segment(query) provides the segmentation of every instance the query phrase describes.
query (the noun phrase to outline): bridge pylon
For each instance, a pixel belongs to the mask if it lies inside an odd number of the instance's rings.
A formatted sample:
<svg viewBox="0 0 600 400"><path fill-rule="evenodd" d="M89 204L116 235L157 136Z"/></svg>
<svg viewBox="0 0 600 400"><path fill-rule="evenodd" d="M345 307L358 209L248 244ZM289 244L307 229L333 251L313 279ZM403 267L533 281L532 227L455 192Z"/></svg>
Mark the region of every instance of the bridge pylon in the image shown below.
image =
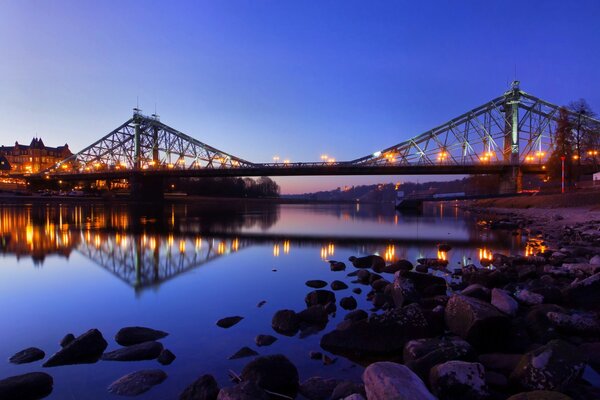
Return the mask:
<svg viewBox="0 0 600 400"><path fill-rule="evenodd" d="M522 180L523 172L519 166L511 166L506 168L504 172L500 175L500 179L499 194L507 194L518 193L522 191Z"/></svg>

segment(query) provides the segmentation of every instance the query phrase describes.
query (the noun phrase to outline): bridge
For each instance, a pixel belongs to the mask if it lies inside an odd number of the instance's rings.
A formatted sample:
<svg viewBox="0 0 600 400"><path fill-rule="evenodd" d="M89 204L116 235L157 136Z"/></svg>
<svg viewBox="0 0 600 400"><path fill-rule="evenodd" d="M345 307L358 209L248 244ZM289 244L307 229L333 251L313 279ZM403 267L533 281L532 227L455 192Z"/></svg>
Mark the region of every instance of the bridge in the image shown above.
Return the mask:
<svg viewBox="0 0 600 400"><path fill-rule="evenodd" d="M516 80L508 91L488 102L419 135L392 146L350 161L254 163L212 147L161 122L158 115L144 116L138 108L129 120L94 143L42 173L24 177L30 180L92 181L97 180L113 181L127 179L134 197L147 198L163 194L155 189L167 178L186 177L283 176L346 175L367 175L498 174L503 176L500 193L513 193L521 191L522 174L544 174L546 163L555 146L555 133L562 108L522 91ZM600 125L600 121L565 110L573 117ZM580 153L585 155L587 149L579 149Z"/></svg>

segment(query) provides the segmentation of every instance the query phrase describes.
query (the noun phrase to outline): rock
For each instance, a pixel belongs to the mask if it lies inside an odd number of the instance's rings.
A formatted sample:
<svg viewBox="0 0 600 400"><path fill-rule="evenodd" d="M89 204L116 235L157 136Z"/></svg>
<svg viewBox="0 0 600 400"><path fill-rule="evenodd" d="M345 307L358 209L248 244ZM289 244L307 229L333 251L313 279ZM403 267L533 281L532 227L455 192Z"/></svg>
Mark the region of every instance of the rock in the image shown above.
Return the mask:
<svg viewBox="0 0 600 400"><path fill-rule="evenodd" d="M384 306L385 305L387 301L387 297L384 294L380 293L375 293L372 298L372 302L374 307L376 308L380 308Z"/></svg>
<svg viewBox="0 0 600 400"><path fill-rule="evenodd" d="M415 284L410 278L401 276L400 274L396 274L391 291L391 296L395 306L399 307L416 302L418 302L421 296L417 290Z"/></svg>
<svg viewBox="0 0 600 400"><path fill-rule="evenodd" d="M339 290L343 290L348 288L348 285L342 281L336 280L331 283L331 289L335 291Z"/></svg>
<svg viewBox="0 0 600 400"><path fill-rule="evenodd" d="M597 309L600 307L600 272L582 280L574 282L563 291L563 295L568 303L579 307Z"/></svg>
<svg viewBox="0 0 600 400"><path fill-rule="evenodd" d="M366 400L365 397L360 394L356 393L353 394L344 398L343 400Z"/></svg>
<svg viewBox="0 0 600 400"><path fill-rule="evenodd" d="M541 346L534 350L524 355L515 369L510 376L510 380L512 384L527 390L555 390L559 391L566 387L580 377L583 371L585 364L574 346L560 340L552 340L548 344Z"/></svg>
<svg viewBox="0 0 600 400"><path fill-rule="evenodd" d="M572 400L572 398L559 392L554 391L540 390L536 390L532 391L526 392L516 394L508 398L507 400Z"/></svg>
<svg viewBox="0 0 600 400"><path fill-rule="evenodd" d="M92 329L78 337L49 358L43 365L45 367L50 367L64 365L91 363L95 363L102 355L108 344L98 329Z"/></svg>
<svg viewBox="0 0 600 400"><path fill-rule="evenodd" d="M374 291L379 292L384 292L387 286L392 284L388 281L384 279L378 279L371 283L371 287L372 287Z"/></svg>
<svg viewBox="0 0 600 400"><path fill-rule="evenodd" d="M160 354L157 359L158 362L163 365L170 365L176 358L176 357L170 350L166 349L164 349Z"/></svg>
<svg viewBox="0 0 600 400"><path fill-rule="evenodd" d="M299 389L299 393L307 399L310 400L328 400L333 392L338 383L338 381L334 379L327 379L319 377L312 377L301 383Z"/></svg>
<svg viewBox="0 0 600 400"><path fill-rule="evenodd" d="M235 325L240 322L243 318L244 317L238 316L233 316L229 317L223 318L217 321L216 325L222 328L229 328Z"/></svg>
<svg viewBox="0 0 600 400"><path fill-rule="evenodd" d="M309 353L309 357L314 360L321 360L323 355L321 352L314 351L310 351Z"/></svg>
<svg viewBox="0 0 600 400"><path fill-rule="evenodd" d="M295 397L298 391L299 385L298 371L294 365L283 355L269 355L271 356L258 357L246 365L241 372L241 378L245 381L253 381L262 389L291 397Z"/></svg>
<svg viewBox="0 0 600 400"><path fill-rule="evenodd" d="M410 261L402 259L397 261L396 262L389 265L385 266L381 272L394 274L398 271L409 271L413 269L413 265Z"/></svg>
<svg viewBox="0 0 600 400"><path fill-rule="evenodd" d="M22 364L29 363L43 359L45 357L45 353L41 349L33 347L31 347L20 351L15 354L11 357L10 356L9 362L16 364Z"/></svg>
<svg viewBox="0 0 600 400"><path fill-rule="evenodd" d="M403 354L404 364L423 379L428 381L431 368L438 364L453 360L459 360L470 361L475 359L475 351L469 343L458 337L451 337L449 338L439 338L411 340L405 345Z"/></svg>
<svg viewBox="0 0 600 400"><path fill-rule="evenodd" d="M529 335L530 335L532 339L539 343L544 344L553 339L556 339L560 337L554 325L548 320L547 315L548 312L565 312L564 308L551 304L540 304L542 305L533 306L529 311L525 317L525 326Z"/></svg>
<svg viewBox="0 0 600 400"><path fill-rule="evenodd" d="M306 286L317 289L322 288L327 286L327 282L326 282L322 280L309 280L305 282L305 284Z"/></svg>
<svg viewBox="0 0 600 400"><path fill-rule="evenodd" d="M340 305L343 309L348 310L353 310L357 308L357 302L355 298L351 296L347 296L349 297L345 297L340 300Z"/></svg>
<svg viewBox="0 0 600 400"><path fill-rule="evenodd" d="M346 398L355 394L366 395L365 389L363 384L350 381L342 381L337 384L331 395L331 399L337 399Z"/></svg>
<svg viewBox="0 0 600 400"><path fill-rule="evenodd" d="M277 338L271 335L260 334L255 337L255 341L256 345L260 347L265 346L269 346L274 343L277 339Z"/></svg>
<svg viewBox="0 0 600 400"><path fill-rule="evenodd" d="M43 398L49 395L53 389L53 378L48 374L40 372L34 372L10 377L0 380L0 399L13 400L35 400Z"/></svg>
<svg viewBox="0 0 600 400"><path fill-rule="evenodd" d="M435 400L435 398L428 390L420 378L404 365L390 362L377 362L368 366L363 373L363 379L368 400L386 400L390 399L401 400Z"/></svg>
<svg viewBox="0 0 600 400"><path fill-rule="evenodd" d="M400 271L395 274L395 281L397 276L407 279L410 279L419 293L430 296L441 295L445 295L447 285L444 278L425 273L421 273L412 271Z"/></svg>
<svg viewBox="0 0 600 400"><path fill-rule="evenodd" d="M499 388L506 388L508 385L508 379L503 374L493 371L486 371L485 374L485 383L489 386Z"/></svg>
<svg viewBox="0 0 600 400"><path fill-rule="evenodd" d="M161 370L141 370L126 375L113 382L108 388L109 393L125 396L136 396L146 392L152 388L152 387L161 383L167 378L167 374Z"/></svg>
<svg viewBox="0 0 600 400"><path fill-rule="evenodd" d="M327 324L328 320L328 313L323 305L313 305L304 310L297 314L301 321L311 325L323 326Z"/></svg>
<svg viewBox="0 0 600 400"><path fill-rule="evenodd" d="M359 282L364 283L368 283L370 278L371 274L368 270L359 270L356 275Z"/></svg>
<svg viewBox="0 0 600 400"><path fill-rule="evenodd" d="M70 343L75 339L75 337L73 334L69 333L68 333L61 339L60 344L61 347L64 347Z"/></svg>
<svg viewBox="0 0 600 400"><path fill-rule="evenodd" d="M337 360L337 358L332 358L325 354L323 354L322 361L324 365L330 365L336 362Z"/></svg>
<svg viewBox="0 0 600 400"><path fill-rule="evenodd" d="M183 391L179 397L179 400L216 400L219 393L219 387L217 382L212 375L207 374L202 376L195 381Z"/></svg>
<svg viewBox="0 0 600 400"><path fill-rule="evenodd" d="M347 268L346 267L345 263L336 261L329 261L330 265L330 270L335 272L339 271L343 271Z"/></svg>
<svg viewBox="0 0 600 400"><path fill-rule="evenodd" d="M600 371L600 342L596 341L596 342L585 343L580 345L578 348L579 352L588 364L597 371Z"/></svg>
<svg viewBox="0 0 600 400"><path fill-rule="evenodd" d="M569 314L565 313L551 311L546 313L548 320L555 326L557 330L566 334L587 336L591 336L600 334L600 321L595 313L588 313L582 312Z"/></svg>
<svg viewBox="0 0 600 400"><path fill-rule="evenodd" d="M544 303L544 297L541 295L530 291L526 289L515 292L515 296L517 300L523 304L531 306L532 305L536 305Z"/></svg>
<svg viewBox="0 0 600 400"><path fill-rule="evenodd" d="M352 321L347 320L342 323L334 330L324 335L321 339L321 347L335 354L342 354L352 358L361 358L367 356L387 356L401 353L406 341L413 339L433 336L438 333L430 324L422 310L414 304L403 308L390 310L378 315L373 315L367 320Z"/></svg>
<svg viewBox="0 0 600 400"><path fill-rule="evenodd" d="M479 299L483 301L490 302L491 298L491 291L487 288L480 284L471 284L461 291L461 295L467 296Z"/></svg>
<svg viewBox="0 0 600 400"><path fill-rule="evenodd" d="M356 321L369 319L368 318L368 313L363 310L359 309L348 313L344 318L344 320Z"/></svg>
<svg viewBox="0 0 600 400"><path fill-rule="evenodd" d="M163 350L163 346L160 342L151 341L125 347L103 354L101 358L106 361L135 361L156 359L160 355Z"/></svg>
<svg viewBox="0 0 600 400"><path fill-rule="evenodd" d="M353 289L352 288L352 292L356 294L360 294L362 293L362 289L358 287Z"/></svg>
<svg viewBox="0 0 600 400"><path fill-rule="evenodd" d="M477 363L473 363L461 361L447 361L432 368L430 372L429 382L433 393L438 396L440 400L455 400L470 399L474 400L487 398L489 394L487 386L485 382L485 371L483 365Z"/></svg>
<svg viewBox="0 0 600 400"><path fill-rule="evenodd" d="M261 301L258 303L257 302L257 307L260 308L265 304L266 304L266 301L263 300Z"/></svg>
<svg viewBox="0 0 600 400"><path fill-rule="evenodd" d="M168 333L162 331L149 328L145 327L126 327L119 330L115 336L115 341L119 344L123 346L128 346L145 342L158 340L168 336Z"/></svg>
<svg viewBox="0 0 600 400"><path fill-rule="evenodd" d="M300 319L297 314L292 310L279 310L274 314L272 321L272 328L277 332L287 336L294 336L298 332L300 324Z"/></svg>
<svg viewBox="0 0 600 400"><path fill-rule="evenodd" d="M272 398L254 382L243 382L233 387L225 388L221 389L218 395L217 400L268 400Z"/></svg>
<svg viewBox="0 0 600 400"><path fill-rule="evenodd" d="M487 370L493 370L500 371L505 374L508 374L514 370L520 361L523 355L521 354L493 353L488 353L479 355L478 360Z"/></svg>
<svg viewBox="0 0 600 400"><path fill-rule="evenodd" d="M416 271L422 273L428 273L429 269L430 268L426 265L418 264L415 268Z"/></svg>
<svg viewBox="0 0 600 400"><path fill-rule="evenodd" d="M491 294L491 304L504 313L511 316L515 316L518 310L518 304L516 300L510 296L510 295L507 291L495 288L493 288Z"/></svg>
<svg viewBox="0 0 600 400"><path fill-rule="evenodd" d="M600 266L600 255L595 255L589 260L589 264L593 265Z"/></svg>
<svg viewBox="0 0 600 400"><path fill-rule="evenodd" d="M320 289L319 290L315 290L308 293L305 298L305 302L308 307L316 305L321 305L325 306L329 303L336 302L335 294L332 291Z"/></svg>
<svg viewBox="0 0 600 400"><path fill-rule="evenodd" d="M246 347L243 347L227 359L231 360L248 357L258 355L258 353L252 349L251 348L244 346Z"/></svg>
<svg viewBox="0 0 600 400"><path fill-rule="evenodd" d="M495 348L499 346L501 347L504 342L508 328L508 318L496 308L490 304L477 299L459 295L452 295L447 304L444 315L447 326L451 332L462 337L475 347L482 350Z"/></svg>
<svg viewBox="0 0 600 400"><path fill-rule="evenodd" d="M385 261L382 257L375 255L370 255L358 258L353 256L348 259L356 268L371 268L377 272L382 271L385 267Z"/></svg>

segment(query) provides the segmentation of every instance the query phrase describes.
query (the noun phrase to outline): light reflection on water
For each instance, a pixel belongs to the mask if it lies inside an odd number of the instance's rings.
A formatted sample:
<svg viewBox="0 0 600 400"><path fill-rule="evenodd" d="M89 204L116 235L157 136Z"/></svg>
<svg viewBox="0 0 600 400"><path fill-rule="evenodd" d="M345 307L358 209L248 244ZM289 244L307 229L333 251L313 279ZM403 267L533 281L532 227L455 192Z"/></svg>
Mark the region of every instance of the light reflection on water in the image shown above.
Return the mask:
<svg viewBox="0 0 600 400"><path fill-rule="evenodd" d="M483 229L456 207L437 205L420 217L396 214L391 205L346 204L342 205L281 205L226 201L215 204L172 204L160 210L126 206L68 205L0 206L0 305L4 321L0 352L5 360L15 352L29 346L38 346L50 354L57 350L59 340L68 332L79 334L90 328L99 328L110 343L109 350L117 347L111 339L119 328L130 325L145 325L171 332L163 342L179 357L172 365L162 368L170 375L168 380L139 398L144 399L173 398L201 373L212 373L222 385L227 384L227 370L240 371L247 359L229 361L227 357L243 346L255 347L252 339L259 333L273 334L279 338L271 347L258 349L261 354L284 353L298 366L302 380L314 375L358 377L362 369L343 359L328 367L307 358L308 351L319 350L319 334L300 339L277 335L270 328L271 317L277 309L288 308L302 310L304 295L309 291L303 284L308 279L343 280L352 287L351 279L343 272L332 272L324 261L333 259L345 261L352 255L379 254L389 262L406 258L414 263L420 257L448 258L450 271L434 271L445 277L452 269L479 259L481 251L510 253L523 252L522 238ZM106 385L123 374L139 369L160 367L155 361L130 363L100 362L92 365L61 367L48 370L55 377L55 390L49 398L106 398ZM39 363L17 366L0 361L0 377L43 369ZM228 330L217 328L213 322L228 315L241 315L246 318L238 325ZM448 254L439 254L436 244L447 241L453 248ZM344 315L341 309L325 330L331 329ZM357 298L362 309L371 308L362 295ZM268 302L262 309L255 306L263 299ZM338 299L351 293L347 290L338 293Z"/></svg>

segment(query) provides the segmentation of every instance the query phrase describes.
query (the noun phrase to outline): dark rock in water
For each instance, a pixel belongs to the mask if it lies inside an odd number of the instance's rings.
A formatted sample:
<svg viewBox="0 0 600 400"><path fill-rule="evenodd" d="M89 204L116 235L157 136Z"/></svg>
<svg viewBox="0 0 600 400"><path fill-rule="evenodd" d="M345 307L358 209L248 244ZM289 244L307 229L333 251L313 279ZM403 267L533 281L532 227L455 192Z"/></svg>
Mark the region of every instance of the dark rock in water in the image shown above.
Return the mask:
<svg viewBox="0 0 600 400"><path fill-rule="evenodd" d="M547 344L536 349L524 355L510 377L511 384L527 390L535 390L539 389L560 391L580 377L585 367L585 363L574 346L560 340L552 340Z"/></svg>
<svg viewBox="0 0 600 400"><path fill-rule="evenodd" d="M417 399L422 400L434 400L436 399L428 390L422 380L409 369L403 365L391 362L377 362L368 366L363 373L363 381L365 386L366 396L369 399L383 400L384 399L407 400Z"/></svg>
<svg viewBox="0 0 600 400"><path fill-rule="evenodd" d="M339 271L343 271L347 268L346 267L345 263L336 261L329 261L330 265L330 270L335 272Z"/></svg>
<svg viewBox="0 0 600 400"><path fill-rule="evenodd" d="M216 400L220 390L217 382L212 375L207 374L202 376L195 381L183 391L179 397L179 400Z"/></svg>
<svg viewBox="0 0 600 400"><path fill-rule="evenodd" d="M310 281L306 281L305 285L309 287L319 289L327 286L327 282L326 282L322 280L308 280Z"/></svg>
<svg viewBox="0 0 600 400"><path fill-rule="evenodd" d="M168 333L162 331L144 327L126 327L119 330L115 337L115 341L119 344L123 346L128 346L145 342L151 341L155 341L168 336Z"/></svg>
<svg viewBox="0 0 600 400"><path fill-rule="evenodd" d="M241 372L241 377L243 381L253 381L260 387L265 390L288 396L294 398L298 392L299 386L299 381L298 372L295 366L283 355L272 355L270 356L258 357L246 365Z"/></svg>
<svg viewBox="0 0 600 400"><path fill-rule="evenodd" d="M49 367L65 365L88 363L95 363L102 355L108 344L98 329L92 329L78 337L66 346L50 357L42 366Z"/></svg>
<svg viewBox="0 0 600 400"><path fill-rule="evenodd" d="M335 291L339 290L343 290L348 288L348 285L342 281L336 280L331 283L331 289Z"/></svg>
<svg viewBox="0 0 600 400"><path fill-rule="evenodd" d="M9 362L16 364L23 364L32 362L40 360L45 357L45 353L41 349L33 347L31 347L18 352L11 357L10 356Z"/></svg>
<svg viewBox="0 0 600 400"><path fill-rule="evenodd" d="M409 271L413 269L413 265L410 261L406 260L402 259L404 260L399 260L389 265L385 266L381 272L388 273L392 273L392 274L398 271Z"/></svg>
<svg viewBox="0 0 600 400"><path fill-rule="evenodd" d="M49 374L38 372L34 372L10 377L0 380L0 399L13 400L35 400L43 398L47 396L52 392L53 386L53 379Z"/></svg>
<svg viewBox="0 0 600 400"><path fill-rule="evenodd" d="M420 264L431 268L442 268L447 266L449 261L438 258L421 258L416 261Z"/></svg>
<svg viewBox="0 0 600 400"><path fill-rule="evenodd" d="M485 371L483 366L478 363L471 363L463 361L450 361L437 365L431 369L429 380L432 391L441 400L456 400L469 399L474 400L483 399L487 399L489 395L488 388L485 381Z"/></svg>
<svg viewBox="0 0 600 400"><path fill-rule="evenodd" d="M371 273L367 270L359 270L356 275L359 282L364 283L369 283L369 279L371 275Z"/></svg>
<svg viewBox="0 0 600 400"><path fill-rule="evenodd" d="M444 315L446 324L450 331L457 335L461 336L475 347L482 350L489 350L502 348L505 340L509 322L508 317L490 304L474 298L460 295L452 295L447 304Z"/></svg>
<svg viewBox="0 0 600 400"><path fill-rule="evenodd" d="M260 347L265 346L269 346L274 343L277 339L277 338L271 335L260 334L255 337L255 341L256 345Z"/></svg>
<svg viewBox="0 0 600 400"><path fill-rule="evenodd" d="M257 304L258 309L259 308L261 308L265 303L266 305L266 301L263 300L261 301Z"/></svg>
<svg viewBox="0 0 600 400"><path fill-rule="evenodd" d="M401 276L400 274L396 274L392 288L390 290L390 295L392 299L395 306L399 308L400 307L419 301L421 296L418 292L414 283L410 278Z"/></svg>
<svg viewBox="0 0 600 400"><path fill-rule="evenodd" d="M297 333L300 326L301 321L297 313L292 310L280 310L275 313L272 319L272 328L277 332L283 334L287 336L293 336Z"/></svg>
<svg viewBox="0 0 600 400"><path fill-rule="evenodd" d="M352 321L348 320L339 325L336 329L324 335L321 339L321 347L335 354L341 354L350 357L358 358L369 356L400 355L406 341L417 338L429 337L437 334L438 330L432 328L423 312L418 306L414 304L400 309L389 310L379 315L373 315L367 320Z"/></svg>
<svg viewBox="0 0 600 400"><path fill-rule="evenodd" d="M217 321L216 325L222 328L229 328L235 325L240 322L243 318L244 317L238 316L233 316L229 317L223 318Z"/></svg>
<svg viewBox="0 0 600 400"><path fill-rule="evenodd" d="M248 347L244 346L246 347L243 347L234 354L228 358L229 360L243 358L258 355L258 353L252 349Z"/></svg>
<svg viewBox="0 0 600 400"><path fill-rule="evenodd" d="M403 355L404 364L426 381L429 379L430 370L436 365L447 361L456 360L471 361L475 359L475 351L469 343L458 337L411 340L405 345Z"/></svg>
<svg viewBox="0 0 600 400"><path fill-rule="evenodd" d="M359 271L357 270L355 270L351 272L346 274L346 276L350 277L354 277L357 276Z"/></svg>
<svg viewBox="0 0 600 400"><path fill-rule="evenodd" d="M426 265L424 265L418 264L415 268L416 271L422 273L428 273L429 269L430 268Z"/></svg>
<svg viewBox="0 0 600 400"><path fill-rule="evenodd" d="M101 358L106 361L135 361L156 359L160 355L163 350L163 345L158 342L151 341L125 347L103 354Z"/></svg>
<svg viewBox="0 0 600 400"><path fill-rule="evenodd" d="M417 291L424 294L431 287L442 287L444 288L442 293L432 293L428 296L433 296L437 294L443 295L447 293L445 292L446 282L444 278L428 274L411 271L401 271L395 274L405 279L409 279L414 285ZM396 281L396 275L395 278Z"/></svg>
<svg viewBox="0 0 600 400"><path fill-rule="evenodd" d="M108 388L109 393L125 396L136 396L146 392L152 388L152 387L161 383L167 378L167 374L161 370L141 370L126 375L113 382Z"/></svg>
<svg viewBox="0 0 600 400"><path fill-rule="evenodd" d="M380 308L384 306L386 303L388 299L387 298L384 294L380 293L375 293L372 298L372 302L374 307L376 308Z"/></svg>
<svg viewBox="0 0 600 400"><path fill-rule="evenodd" d="M542 304L531 307L525 318L525 324L527 331L533 340L539 343L543 343L544 344L551 340L560 338L560 337L553 323L548 319L547 314L549 312L565 312L565 309L559 306L551 304Z"/></svg>
<svg viewBox="0 0 600 400"><path fill-rule="evenodd" d="M61 339L60 344L61 347L64 347L70 343L75 339L75 337L73 334L69 333L68 333Z"/></svg>
<svg viewBox="0 0 600 400"><path fill-rule="evenodd" d="M226 388L222 388L219 392L218 396L218 400L268 400L272 398L253 381L246 381L239 384L233 387Z"/></svg>
<svg viewBox="0 0 600 400"><path fill-rule="evenodd" d="M299 393L307 399L310 400L326 400L330 399L332 393L339 382L335 379L327 379L319 377L312 377L301 383L299 389Z"/></svg>
<svg viewBox="0 0 600 400"><path fill-rule="evenodd" d="M158 362L163 365L170 365L176 358L176 357L170 350L166 349L164 349L160 354L157 359Z"/></svg>
<svg viewBox="0 0 600 400"><path fill-rule="evenodd" d="M535 390L533 391L525 392L516 394L508 398L507 400L573 400L572 398L566 395L559 392L554 391L542 390Z"/></svg>
<svg viewBox="0 0 600 400"><path fill-rule="evenodd" d="M326 305L331 302L335 303L336 301L335 295L332 291L320 289L319 290L315 290L308 293L305 298L305 302L308 307L316 305Z"/></svg>
<svg viewBox="0 0 600 400"><path fill-rule="evenodd" d="M366 311L358 309L347 314L344 318L344 320L356 321L369 319L368 318L368 314Z"/></svg>
<svg viewBox="0 0 600 400"><path fill-rule="evenodd" d="M576 306L583 308L595 309L596 310L600 309L600 273L597 273L587 278L573 283L565 289L564 288L563 294L567 303Z"/></svg>
<svg viewBox="0 0 600 400"><path fill-rule="evenodd" d="M310 325L323 325L327 324L328 320L328 314L324 306L320 305L311 306L297 314L300 320Z"/></svg>
<svg viewBox="0 0 600 400"><path fill-rule="evenodd" d="M340 300L340 305L343 309L348 310L353 310L357 308L357 302L355 298L351 296L347 296L349 297L345 297Z"/></svg>
<svg viewBox="0 0 600 400"><path fill-rule="evenodd" d="M353 256L348 259L356 268L371 268L377 272L381 272L385 266L385 260L381 257L377 255L371 255L367 256L358 258Z"/></svg>
<svg viewBox="0 0 600 400"><path fill-rule="evenodd" d="M357 287L357 288L352 289L352 292L356 294L360 294L362 293L362 289Z"/></svg>
<svg viewBox="0 0 600 400"><path fill-rule="evenodd" d="M310 351L309 353L309 357L314 360L321 360L323 355L321 352L314 351Z"/></svg>
<svg viewBox="0 0 600 400"><path fill-rule="evenodd" d="M385 279L380 279L373 281L371 284L372 289L378 292L384 292L387 286L392 284L391 283Z"/></svg>
<svg viewBox="0 0 600 400"><path fill-rule="evenodd" d="M331 395L331 399L344 399L354 394L358 394L362 396L366 396L365 389L363 384L351 381L340 381L335 387Z"/></svg>

